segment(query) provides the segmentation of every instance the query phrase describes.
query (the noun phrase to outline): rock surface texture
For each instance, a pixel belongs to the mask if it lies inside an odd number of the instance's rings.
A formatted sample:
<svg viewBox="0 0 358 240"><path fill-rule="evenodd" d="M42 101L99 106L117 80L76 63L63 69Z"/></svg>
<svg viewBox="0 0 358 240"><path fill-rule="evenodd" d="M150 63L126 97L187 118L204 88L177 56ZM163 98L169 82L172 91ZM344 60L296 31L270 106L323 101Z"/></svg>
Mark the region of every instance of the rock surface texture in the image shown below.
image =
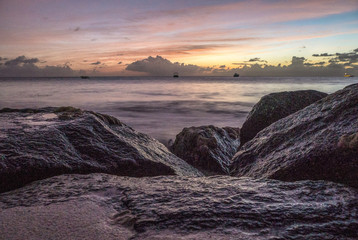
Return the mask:
<svg viewBox="0 0 358 240"><path fill-rule="evenodd" d="M165 146L144 134L137 132L113 117L92 112L83 111L69 107L59 108L29 109L18 110L6 109L0 110L0 192L22 186L32 181L66 173L82 173L101 172L119 175L140 177L145 176L170 175L201 176L200 172L167 150Z"/></svg>
<svg viewBox="0 0 358 240"><path fill-rule="evenodd" d="M245 143L254 138L257 133L266 127L275 122L293 113L298 111L315 102L327 96L327 94L322 92L311 90L303 90L301 91L281 92L269 94L261 98L259 102L255 105L249 114L241 129L240 136L240 146L244 145Z"/></svg>
<svg viewBox="0 0 358 240"><path fill-rule="evenodd" d="M32 240L45 239L59 240L66 239L80 240L85 239L133 239L213 239L284 240L289 239L322 240L329 239L352 240L358 238L358 193L356 189L330 182L318 181L303 181L291 183L265 179L258 180L246 178L237 178L226 176L204 177L193 177L167 176L136 178L99 174L87 175L64 175L37 181L17 190L0 194L0 238L9 240L22 239Z"/></svg>
<svg viewBox="0 0 358 240"><path fill-rule="evenodd" d="M177 135L174 143L170 148L173 153L201 171L208 174L228 174L231 161L232 158L236 152L239 145L239 129L237 128L226 127L222 128L215 127L210 125L211 126L206 126L185 128Z"/></svg>
<svg viewBox="0 0 358 240"><path fill-rule="evenodd" d="M332 181L347 184L354 187L358 187L358 84L354 84L328 96L309 106L295 113L272 124L268 127L258 133L256 137L246 144L235 154L231 168L231 174L235 176L248 176L258 178L262 177L282 180L287 181L292 181L308 179L315 180L319 179Z"/></svg>

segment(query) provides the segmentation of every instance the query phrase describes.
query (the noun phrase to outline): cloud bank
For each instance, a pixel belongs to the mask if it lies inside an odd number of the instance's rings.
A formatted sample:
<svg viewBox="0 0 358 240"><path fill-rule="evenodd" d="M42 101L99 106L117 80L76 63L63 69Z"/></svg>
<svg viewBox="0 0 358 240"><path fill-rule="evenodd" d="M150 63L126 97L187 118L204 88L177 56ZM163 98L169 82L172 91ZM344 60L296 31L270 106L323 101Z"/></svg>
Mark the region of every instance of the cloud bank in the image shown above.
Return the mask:
<svg viewBox="0 0 358 240"><path fill-rule="evenodd" d="M9 59L0 57L0 77L60 77L64 77L77 76L81 74L81 71L76 71L66 64L59 66L55 66L47 65L43 67L39 67L37 64L41 61L37 58L28 58L24 56L20 56L13 59Z"/></svg>
<svg viewBox="0 0 358 240"><path fill-rule="evenodd" d="M212 70L212 68L206 67L202 67L195 65L191 64L187 64L175 62L173 63L167 59L160 56L153 57L149 56L148 58L141 60L133 62L126 67L126 70L129 71L139 72L148 74L152 76L170 76L175 72L179 72L182 76L189 75L193 76L198 75L204 75L209 74Z"/></svg>
<svg viewBox="0 0 358 240"><path fill-rule="evenodd" d="M324 58L329 57L331 58L327 61L312 62L304 57L293 56L289 65L269 65L266 61L256 57L242 63L231 63L234 65L240 65L239 67L235 68L226 67L226 65L220 65L217 67L202 67L197 65L180 63L176 62L174 63L160 56L152 57L151 56L145 59L133 62L127 66L126 70L134 72L138 72L153 76L169 76L176 72L183 76L209 75L218 76L228 76L232 75L236 72L243 76L277 76L308 77L312 76L339 77L347 72L351 74L358 75L358 49L356 49L351 52L330 54L326 53L318 54L313 54L314 57L320 57Z"/></svg>
<svg viewBox="0 0 358 240"><path fill-rule="evenodd" d="M326 53L312 55L315 57L323 57L334 56L327 61L314 62L302 57L293 56L289 65L283 65L279 64L275 66L274 65L254 63L250 65L246 64L241 67L229 69L214 69L212 73L214 75L224 75L233 74L236 72L243 76L265 76L310 77L342 77L346 72L354 75L358 75L358 53L354 50L353 52L345 53L328 54Z"/></svg>
<svg viewBox="0 0 358 240"><path fill-rule="evenodd" d="M173 62L161 56L154 57L150 56L144 59L135 61L129 64L123 64L127 68L119 75L137 75L160 76L172 76L174 72L179 72L179 76L231 76L235 73L239 73L242 76L261 76L304 77L316 76L335 77L341 77L345 72L358 76L358 48L346 53L318 53L312 55L313 61L304 57L294 56L292 58L290 64L284 65L280 64L276 65L270 65L267 61L257 57L251 58L240 63L231 63L236 67L232 67L223 64L210 67L205 67L192 64ZM29 58L22 55L12 59L0 57L0 77L68 77L84 75L108 75L108 72L102 72L96 68L104 68L108 67L99 61L95 61L88 64L95 67L89 74L84 71L72 69L69 64L54 66L49 65L41 66L45 62L41 61L37 58ZM122 65L122 61L115 64ZM119 72L112 74L117 76Z"/></svg>

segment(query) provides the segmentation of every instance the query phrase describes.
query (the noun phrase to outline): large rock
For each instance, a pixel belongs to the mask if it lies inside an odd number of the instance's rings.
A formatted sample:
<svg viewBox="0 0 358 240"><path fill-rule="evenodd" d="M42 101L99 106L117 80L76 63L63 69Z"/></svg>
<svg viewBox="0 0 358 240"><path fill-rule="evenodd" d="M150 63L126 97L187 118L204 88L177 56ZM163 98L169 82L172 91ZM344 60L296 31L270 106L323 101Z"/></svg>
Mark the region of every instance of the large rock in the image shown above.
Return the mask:
<svg viewBox="0 0 358 240"><path fill-rule="evenodd" d="M18 187L35 180L66 173L86 173L101 172L119 175L142 177L143 176L170 175L201 176L200 172L167 150L165 146L144 134L137 132L117 119L110 116L67 107L63 108L25 109L21 110L3 109L0 114L0 192Z"/></svg>
<svg viewBox="0 0 358 240"><path fill-rule="evenodd" d="M253 138L254 138L257 133L274 122L302 109L328 95L325 93L312 90L303 90L301 91L284 92L272 93L267 95L261 98L259 102L255 105L249 114L241 129L240 136L240 144L241 146Z"/></svg>
<svg viewBox="0 0 358 240"><path fill-rule="evenodd" d="M201 171L210 175L213 174L228 174L231 161L231 159L236 152L239 145L239 129L228 127L220 128L210 125L211 126L206 126L185 128L177 135L174 143L170 148L173 153Z"/></svg>
<svg viewBox="0 0 358 240"><path fill-rule="evenodd" d="M103 174L92 174L88 175L63 175L35 182L17 190L0 194L0 238L9 240L22 239L32 240L45 239L59 240L66 239L78 240L87 239L130 239L134 240L151 239L245 239L252 240L281 239L314 239L327 240L336 239L345 240L358 238L358 193L356 189L329 182L319 181L306 181L290 183L264 179L235 178L226 176L187 178L176 176L167 176L136 178L114 176Z"/></svg>
<svg viewBox="0 0 358 240"><path fill-rule="evenodd" d="M249 142L245 144L233 158L233 163L231 167L231 174L235 176L265 177L287 181L293 181L307 179L322 179L347 184L358 188L358 84L354 84L343 89L293 114L274 123L257 134L257 136Z"/></svg>

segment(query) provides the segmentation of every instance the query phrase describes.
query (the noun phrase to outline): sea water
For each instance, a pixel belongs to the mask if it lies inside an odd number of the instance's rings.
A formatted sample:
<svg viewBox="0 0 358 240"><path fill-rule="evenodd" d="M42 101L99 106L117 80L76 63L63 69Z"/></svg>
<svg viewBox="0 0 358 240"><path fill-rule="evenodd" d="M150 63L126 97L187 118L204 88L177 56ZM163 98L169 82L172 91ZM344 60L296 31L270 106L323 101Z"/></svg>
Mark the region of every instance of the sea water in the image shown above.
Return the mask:
<svg viewBox="0 0 358 240"><path fill-rule="evenodd" d="M334 92L348 85L358 82L358 78L321 78L315 77L311 78L287 77L242 77L238 78L226 77L182 77L178 78L166 77L91 77L90 79L70 78L0 78L0 109L5 107L16 108L34 108L52 106L72 106L87 110L96 111L114 116L139 131L148 134L164 143L173 138L185 127L207 125L241 127L253 105L264 95L275 92L312 89L328 93Z"/></svg>

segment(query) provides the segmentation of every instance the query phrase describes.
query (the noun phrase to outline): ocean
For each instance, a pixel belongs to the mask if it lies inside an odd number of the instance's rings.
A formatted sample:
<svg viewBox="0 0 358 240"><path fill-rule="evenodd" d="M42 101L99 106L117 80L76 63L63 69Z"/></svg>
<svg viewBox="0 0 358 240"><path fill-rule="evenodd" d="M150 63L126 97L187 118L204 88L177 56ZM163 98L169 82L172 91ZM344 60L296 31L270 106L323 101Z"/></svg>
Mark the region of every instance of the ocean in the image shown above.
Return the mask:
<svg viewBox="0 0 358 240"><path fill-rule="evenodd" d="M241 127L253 105L258 102L261 97L272 92L289 91L311 89L331 93L353 83L358 83L358 78L316 77L242 77L238 78L226 77L182 77L178 78L166 77L93 77L89 79L71 78L0 78L0 108L35 108L51 106L71 106L83 109L96 111L114 116L139 131L147 134L166 144L170 139L174 140L176 135L185 127L207 125Z"/></svg>

